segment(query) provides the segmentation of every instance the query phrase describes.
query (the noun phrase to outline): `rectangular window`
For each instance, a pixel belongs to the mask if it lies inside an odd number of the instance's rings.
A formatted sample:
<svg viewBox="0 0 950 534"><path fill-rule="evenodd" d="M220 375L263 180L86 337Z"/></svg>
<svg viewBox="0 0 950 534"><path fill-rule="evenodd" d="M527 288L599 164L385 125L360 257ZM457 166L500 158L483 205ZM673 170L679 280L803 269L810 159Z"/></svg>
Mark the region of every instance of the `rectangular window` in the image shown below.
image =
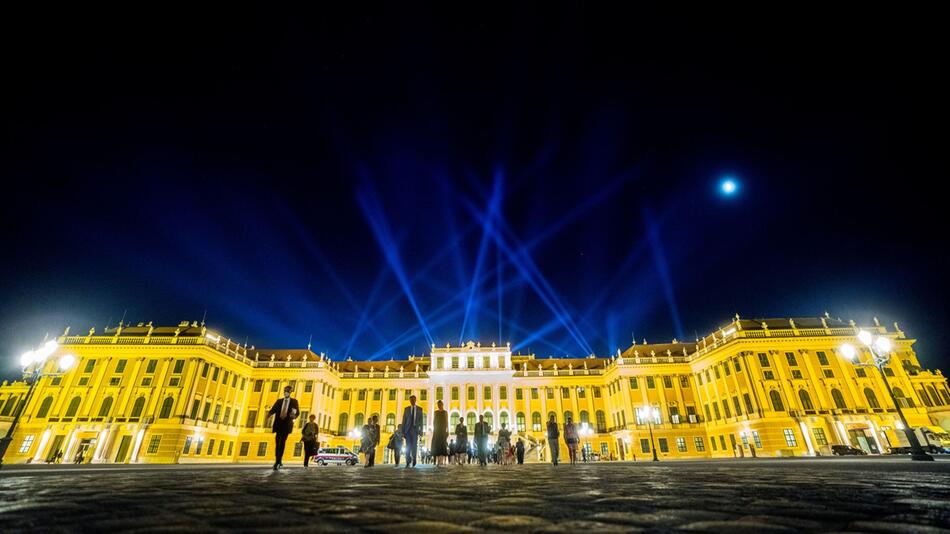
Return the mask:
<svg viewBox="0 0 950 534"><path fill-rule="evenodd" d="M689 376L687 375L681 375L680 378L680 384L681 388L689 388Z"/></svg>
<svg viewBox="0 0 950 534"><path fill-rule="evenodd" d="M761 367L766 368L770 367L770 364L769 359L767 353L757 353Z"/></svg>
<svg viewBox="0 0 950 534"><path fill-rule="evenodd" d="M219 456L222 455L224 448L225 442L224 440L220 440L219 443L219 447L217 453Z"/></svg>
<svg viewBox="0 0 950 534"><path fill-rule="evenodd" d="M649 453L650 451L650 443L649 439L643 438L640 439L641 448L641 452L645 454Z"/></svg>
<svg viewBox="0 0 950 534"><path fill-rule="evenodd" d="M658 447L660 452L663 453L668 453L669 451L667 438L658 438Z"/></svg>
<svg viewBox="0 0 950 534"><path fill-rule="evenodd" d="M97 360L91 359L87 361L84 369L84 373L91 373L95 367L96 361Z"/></svg>
<svg viewBox="0 0 950 534"><path fill-rule="evenodd" d="M117 362L117 364L115 370L116 373L123 373L126 367L127 361L128 360L122 359Z"/></svg>
<svg viewBox="0 0 950 534"><path fill-rule="evenodd" d="M793 369L792 372L792 378L795 379L802 379L803 377L801 370L797 369Z"/></svg>
<svg viewBox="0 0 950 534"><path fill-rule="evenodd" d="M358 396L357 400L360 401L365 401L366 397L366 390L362 389L358 391Z"/></svg>
<svg viewBox="0 0 950 534"><path fill-rule="evenodd" d="M795 354L792 352L786 352L785 355L789 366L793 367L797 366L797 360Z"/></svg>
<svg viewBox="0 0 950 534"><path fill-rule="evenodd" d="M391 388L388 392L388 400L391 401L395 401L396 399L396 390Z"/></svg>
<svg viewBox="0 0 950 534"><path fill-rule="evenodd" d="M206 361L203 365L201 375L202 378L207 378L208 375L209 365Z"/></svg>
<svg viewBox="0 0 950 534"><path fill-rule="evenodd" d="M56 376L52 378L51 385L53 386L57 386L61 384L61 381L62 377L60 376Z"/></svg>
<svg viewBox="0 0 950 534"><path fill-rule="evenodd" d="M717 380L721 378L721 377L718 366L714 366L713 369L715 377Z"/></svg>
<svg viewBox="0 0 950 534"><path fill-rule="evenodd" d="M304 392L307 393L312 393L313 389L313 381L306 381L304 384Z"/></svg>
<svg viewBox="0 0 950 534"><path fill-rule="evenodd" d="M233 441L229 441L228 444L228 450L227 452L228 456L232 456L233 452Z"/></svg>
<svg viewBox="0 0 950 534"><path fill-rule="evenodd" d="M263 387L263 380L256 380L254 384L253 392L261 392Z"/></svg>
<svg viewBox="0 0 950 534"><path fill-rule="evenodd" d="M883 370L885 375L890 377L894 377L896 375L895 374L892 368L888 367L883 367Z"/></svg>
<svg viewBox="0 0 950 534"><path fill-rule="evenodd" d="M546 390L546 396L548 400L553 400L554 398L554 389L552 388L545 388Z"/></svg>
<svg viewBox="0 0 950 534"><path fill-rule="evenodd" d="M150 386L152 381L152 377L144 377L141 382L141 386L146 387Z"/></svg>
<svg viewBox="0 0 950 534"><path fill-rule="evenodd" d="M648 389L654 389L655 387L655 381L653 376L648 376L647 378L646 376L646 381Z"/></svg>
<svg viewBox="0 0 950 534"><path fill-rule="evenodd" d="M516 396L516 400L523 400L523 390L520 388L516 388L515 392Z"/></svg>
<svg viewBox="0 0 950 534"><path fill-rule="evenodd" d="M694 437L694 445L697 451L700 452L704 452L705 450L705 446L704 439L701 437Z"/></svg>
<svg viewBox="0 0 950 534"><path fill-rule="evenodd" d="M696 377L699 385L703 385L704 383L703 378L703 374L701 373L697 373Z"/></svg>
<svg viewBox="0 0 950 534"><path fill-rule="evenodd" d="M715 436L711 436L710 441L712 450L714 451L718 450L717 447Z"/></svg>
<svg viewBox="0 0 950 534"><path fill-rule="evenodd" d="M248 412L247 422L246 426L252 428L256 426L256 420L258 413L255 409Z"/></svg>
<svg viewBox="0 0 950 534"><path fill-rule="evenodd" d="M270 391L273 392L277 392L279 389L279 384L280 384L279 380L272 380L271 385Z"/></svg>
<svg viewBox="0 0 950 534"><path fill-rule="evenodd" d="M813 431L818 445L827 445L828 443L826 435L823 428L814 428Z"/></svg>
<svg viewBox="0 0 950 534"><path fill-rule="evenodd" d="M726 445L724 435L720 435L719 438L720 444L723 451L727 450L726 447Z"/></svg>
<svg viewBox="0 0 950 534"><path fill-rule="evenodd" d="M631 379L630 377L630 388L633 389L638 389L638 380L636 377L632 377Z"/></svg>
<svg viewBox="0 0 950 534"><path fill-rule="evenodd" d="M678 452L687 452L687 448L686 441L684 437L678 437L676 438L677 448Z"/></svg>
<svg viewBox="0 0 950 534"><path fill-rule="evenodd" d="M114 377L111 377L109 381L109 385L112 386L119 386L121 382L122 377L118 376Z"/></svg>
<svg viewBox="0 0 950 534"><path fill-rule="evenodd" d="M451 361L451 365L452 369L458 369L459 367L459 357L455 356L453 356Z"/></svg>
<svg viewBox="0 0 950 534"><path fill-rule="evenodd" d="M214 449L215 439L211 439L208 446L207 453L209 455L213 455L214 451Z"/></svg>
<svg viewBox="0 0 950 534"><path fill-rule="evenodd" d="M224 414L223 419L222 418L223 423L228 424L230 417L231 411L231 407L227 407L225 410Z"/></svg>
<svg viewBox="0 0 950 534"><path fill-rule="evenodd" d="M475 400L475 391L476 391L474 387L470 386L467 391L467 396L468 400L473 401Z"/></svg>
<svg viewBox="0 0 950 534"><path fill-rule="evenodd" d="M717 420L721 419L721 413L719 407L719 405L714 401L712 405L715 416L716 421Z"/></svg>
<svg viewBox="0 0 950 534"><path fill-rule="evenodd" d="M24 438L18 451L21 455L27 453L30 449L35 438L35 435L28 435L24 437Z"/></svg>
<svg viewBox="0 0 950 534"><path fill-rule="evenodd" d="M825 366L829 365L829 362L826 353L823 351L817 351L817 357L820 364L820 365Z"/></svg>
<svg viewBox="0 0 950 534"><path fill-rule="evenodd" d="M173 374L182 374L185 361L180 359L175 361L173 369Z"/></svg>
<svg viewBox="0 0 950 534"><path fill-rule="evenodd" d="M764 379L769 380L774 380L774 375L772 371L766 370L768 371L764 371Z"/></svg>
<svg viewBox="0 0 950 534"><path fill-rule="evenodd" d="M706 418L707 421L711 421L712 419L708 403L704 407Z"/></svg>
<svg viewBox="0 0 950 534"><path fill-rule="evenodd" d="M193 402L192 408L190 416L191 419L197 419L199 413L200 407L200 400L195 399Z"/></svg>
<svg viewBox="0 0 950 534"><path fill-rule="evenodd" d="M161 440L161 435L153 435L150 439L147 450L147 454L155 454L158 452Z"/></svg>
<svg viewBox="0 0 950 534"><path fill-rule="evenodd" d="M200 455L202 451L203 442L204 442L203 438L198 437L197 442L196 441L195 455Z"/></svg>
<svg viewBox="0 0 950 534"><path fill-rule="evenodd" d="M757 448L762 448L762 445L759 434L757 431L752 431L753 439L754 443Z"/></svg>
<svg viewBox="0 0 950 534"><path fill-rule="evenodd" d="M183 450L183 454L189 454L192 442L192 438L191 436L187 436L185 440Z"/></svg>
<svg viewBox="0 0 950 534"><path fill-rule="evenodd" d="M824 369L823 372L825 378L834 378L834 373L832 369Z"/></svg>
<svg viewBox="0 0 950 534"><path fill-rule="evenodd" d="M428 390L424 389L421 389L420 392L420 400L425 401L427 400Z"/></svg>
<svg viewBox="0 0 950 534"><path fill-rule="evenodd" d="M444 392L443 391L443 387L437 387L435 391L436 394L435 397L437 401L443 400L443 396ZM378 399L373 399L376 400Z"/></svg>
<svg viewBox="0 0 950 534"><path fill-rule="evenodd" d="M577 387L577 397L580 398L586 398L586 393L585 388L581 387Z"/></svg>
<svg viewBox="0 0 950 534"><path fill-rule="evenodd" d="M492 398L492 390L490 386L485 386L483 389L483 399L486 400L491 400Z"/></svg>
<svg viewBox="0 0 950 534"><path fill-rule="evenodd" d="M535 400L539 399L539 393L538 388L531 388L531 400Z"/></svg>
<svg viewBox="0 0 950 534"><path fill-rule="evenodd" d="M351 390L347 389L343 391L343 395L342 400L346 401L351 399L350 398L351 394ZM408 395L407 398L408 400Z"/></svg>
<svg viewBox="0 0 950 534"><path fill-rule="evenodd" d="M507 387L505 386L500 386L499 391L499 396L500 400L507 400Z"/></svg>
<svg viewBox="0 0 950 534"><path fill-rule="evenodd" d="M738 397L736 396L732 396L733 404L737 416L741 416L742 415L742 411L740 402Z"/></svg>
<svg viewBox="0 0 950 534"><path fill-rule="evenodd" d="M748 393L744 393L743 395L743 399L746 407L746 412L751 415L754 411L753 405L749 394Z"/></svg>
<svg viewBox="0 0 950 534"><path fill-rule="evenodd" d="M212 421L214 423L218 423L219 421L220 414L221 410L221 405L219 404L215 406L213 414Z"/></svg>
<svg viewBox="0 0 950 534"><path fill-rule="evenodd" d="M154 359L150 359L147 363L146 368L146 374L151 374L155 372L157 366L158 360Z"/></svg>
<svg viewBox="0 0 950 534"><path fill-rule="evenodd" d="M258 445L257 456L265 456L267 451L267 442L265 441L261 441Z"/></svg>
<svg viewBox="0 0 950 534"><path fill-rule="evenodd" d="M598 385L593 388L594 398L601 398L602 392L601 394L601 389Z"/></svg>
<svg viewBox="0 0 950 534"><path fill-rule="evenodd" d="M570 388L562 387L561 390L563 399L567 399L570 398Z"/></svg>
<svg viewBox="0 0 950 534"><path fill-rule="evenodd" d="M297 457L301 456L303 443L301 441L297 441L294 446L293 457Z"/></svg>
<svg viewBox="0 0 950 534"><path fill-rule="evenodd" d="M211 405L210 401L206 401L204 405L204 408L202 414L202 420L203 420L207 421L210 413L210 409Z"/></svg>
<svg viewBox="0 0 950 534"><path fill-rule="evenodd" d="M726 419L732 417L731 412L731 410L728 401L724 398L721 402L723 407L723 411L725 415Z"/></svg>
<svg viewBox="0 0 950 534"><path fill-rule="evenodd" d="M485 356L484 358L483 356L483 368L490 368L491 366L491 361L489 356Z"/></svg>
<svg viewBox="0 0 950 534"><path fill-rule="evenodd" d="M250 442L241 442L239 449L239 456L244 457L248 455Z"/></svg>
<svg viewBox="0 0 950 534"><path fill-rule="evenodd" d="M178 387L180 383L180 377L171 377L169 380L169 386L172 387Z"/></svg>
<svg viewBox="0 0 950 534"><path fill-rule="evenodd" d="M663 381L665 389L666 388L672 388L672 378L669 376L663 376Z"/></svg>
<svg viewBox="0 0 950 534"><path fill-rule="evenodd" d="M381 399L381 395L382 391L380 389L376 389L373 393L373 401L380 401Z"/></svg>
<svg viewBox="0 0 950 534"><path fill-rule="evenodd" d="M730 368L728 362L725 362L722 364L724 372L726 376L730 376L731 373Z"/></svg>
<svg viewBox="0 0 950 534"><path fill-rule="evenodd" d="M741 372L741 367L739 359L738 358L733 360L735 372L737 373Z"/></svg>
<svg viewBox="0 0 950 534"><path fill-rule="evenodd" d="M464 360L466 363L466 367L469 369L473 369L475 366L475 358L473 357L465 357Z"/></svg>
<svg viewBox="0 0 950 534"><path fill-rule="evenodd" d="M783 431L786 442L789 447L793 447L797 446L797 442L793 429L784 429Z"/></svg>
<svg viewBox="0 0 950 534"><path fill-rule="evenodd" d="M866 372L864 368L862 367L857 367L856 369L855 367L856 374L858 377L862 377L862 378L866 377Z"/></svg>

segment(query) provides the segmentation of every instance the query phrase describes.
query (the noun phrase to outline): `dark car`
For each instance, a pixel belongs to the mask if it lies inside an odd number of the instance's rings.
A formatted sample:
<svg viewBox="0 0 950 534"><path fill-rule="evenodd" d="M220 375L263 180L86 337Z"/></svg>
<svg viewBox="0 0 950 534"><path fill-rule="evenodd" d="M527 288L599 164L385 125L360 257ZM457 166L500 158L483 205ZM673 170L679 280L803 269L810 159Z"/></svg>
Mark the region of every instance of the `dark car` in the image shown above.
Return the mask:
<svg viewBox="0 0 950 534"><path fill-rule="evenodd" d="M833 454L838 456L853 455L865 455L867 454L864 450L850 446L846 445L833 445L832 450Z"/></svg>

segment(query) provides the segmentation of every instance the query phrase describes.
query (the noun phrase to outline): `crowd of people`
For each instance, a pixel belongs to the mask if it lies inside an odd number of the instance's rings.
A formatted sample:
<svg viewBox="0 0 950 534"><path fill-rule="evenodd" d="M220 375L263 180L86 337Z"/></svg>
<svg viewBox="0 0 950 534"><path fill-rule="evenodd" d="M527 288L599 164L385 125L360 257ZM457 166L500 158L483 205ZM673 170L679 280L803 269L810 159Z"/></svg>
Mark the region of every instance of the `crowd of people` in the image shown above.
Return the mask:
<svg viewBox="0 0 950 534"><path fill-rule="evenodd" d="M419 452L418 445L423 432L423 411L416 403L416 397L412 395L403 413L402 420L391 436L386 446L392 452L396 467L400 465L401 452L405 451L405 468L414 468L419 460L439 467L451 464L460 465L476 462L483 466L492 463L503 465L524 464L525 442L521 437L512 443L512 433L503 422L494 443L490 442L491 428L481 414L470 439L467 425L460 421L455 427L453 435L449 433L448 415L441 400L437 401L437 409L434 414L430 447ZM284 389L284 397L275 403L268 414L274 416L273 429L276 441L274 470L280 469L286 440L293 428L293 422L299 412L296 399L290 398L291 388ZM377 415L372 415L361 430L360 447L364 467L373 467L381 435ZM304 447L304 466L308 467L310 459L318 452L318 428L314 415L309 415L309 421L302 426L301 437ZM553 413L545 428L551 463L559 465L561 430ZM570 416L563 425L563 437L571 464L577 463L580 439L578 431Z"/></svg>

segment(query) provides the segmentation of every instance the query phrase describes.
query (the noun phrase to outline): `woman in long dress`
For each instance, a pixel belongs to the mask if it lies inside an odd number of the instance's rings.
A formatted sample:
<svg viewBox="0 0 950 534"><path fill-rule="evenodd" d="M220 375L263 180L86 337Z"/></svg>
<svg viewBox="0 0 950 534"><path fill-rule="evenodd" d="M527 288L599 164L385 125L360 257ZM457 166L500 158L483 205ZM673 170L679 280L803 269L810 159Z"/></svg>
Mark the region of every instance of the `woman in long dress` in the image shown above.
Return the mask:
<svg viewBox="0 0 950 534"><path fill-rule="evenodd" d="M498 432L498 444L497 442L498 450L498 463L505 465L509 465L509 453L511 432L507 428L507 423L502 423L501 428Z"/></svg>
<svg viewBox="0 0 950 534"><path fill-rule="evenodd" d="M448 455L448 447L447 443L448 433L447 429L448 425L448 420L447 413L443 407L443 403L441 400L437 402L437 409L434 414L433 425L433 435L431 445L431 454L434 460L436 466L445 465Z"/></svg>
<svg viewBox="0 0 950 534"><path fill-rule="evenodd" d="M460 419L455 429L455 453L456 463L460 465L463 464L465 459L468 455L468 449L469 447L467 433L467 428L463 421Z"/></svg>

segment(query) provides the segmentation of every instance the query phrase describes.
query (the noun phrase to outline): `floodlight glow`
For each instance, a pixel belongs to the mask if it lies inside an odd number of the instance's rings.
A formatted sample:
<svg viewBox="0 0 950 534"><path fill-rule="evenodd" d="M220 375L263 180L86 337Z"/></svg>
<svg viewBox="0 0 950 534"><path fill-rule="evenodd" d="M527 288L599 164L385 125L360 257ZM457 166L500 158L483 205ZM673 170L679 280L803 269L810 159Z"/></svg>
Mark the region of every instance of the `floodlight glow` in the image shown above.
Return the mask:
<svg viewBox="0 0 950 534"><path fill-rule="evenodd" d="M71 368L76 362L76 358L71 354L65 354L59 361L59 367L61 371L65 371Z"/></svg>
<svg viewBox="0 0 950 534"><path fill-rule="evenodd" d="M36 351L36 361L42 361L54 353L58 347L58 343L54 340L48 340L42 347Z"/></svg>
<svg viewBox="0 0 950 534"><path fill-rule="evenodd" d="M850 344L845 343L840 347L840 351L845 357L847 360L854 361L856 357L856 349Z"/></svg>
<svg viewBox="0 0 950 534"><path fill-rule="evenodd" d="M865 345L870 346L873 340L872 335L868 331L864 330L860 330L857 336L860 341Z"/></svg>
<svg viewBox="0 0 950 534"><path fill-rule="evenodd" d="M877 338L875 342L875 346L880 353L886 353L890 352L892 346L891 341L887 338L882 336Z"/></svg>
<svg viewBox="0 0 950 534"><path fill-rule="evenodd" d="M21 355L20 362L21 366L25 368L32 364L34 361L34 351L27 351Z"/></svg>

